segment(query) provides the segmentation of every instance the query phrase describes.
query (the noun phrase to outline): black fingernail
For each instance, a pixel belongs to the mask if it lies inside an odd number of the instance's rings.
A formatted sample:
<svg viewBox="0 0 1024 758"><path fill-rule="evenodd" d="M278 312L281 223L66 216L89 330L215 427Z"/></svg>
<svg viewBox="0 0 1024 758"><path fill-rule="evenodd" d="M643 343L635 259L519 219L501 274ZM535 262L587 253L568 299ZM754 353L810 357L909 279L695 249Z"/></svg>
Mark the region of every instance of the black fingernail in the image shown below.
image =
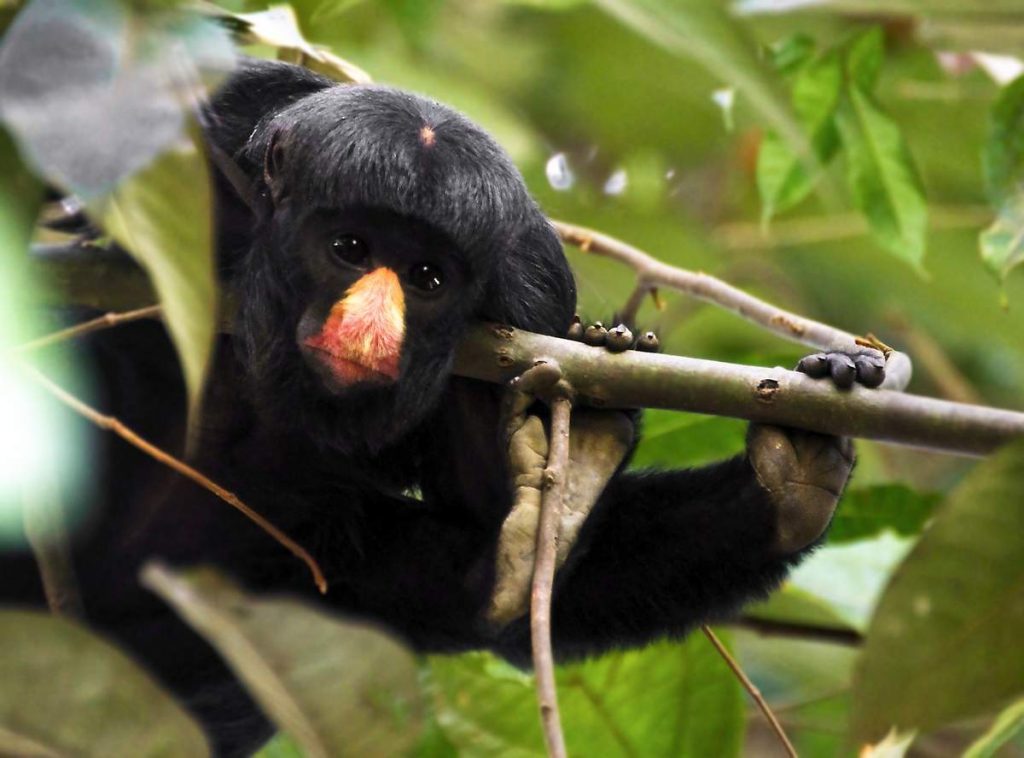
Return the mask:
<svg viewBox="0 0 1024 758"><path fill-rule="evenodd" d="M849 389L853 384L856 378L856 368L853 361L846 355L837 353L828 355L829 372L835 385L841 389Z"/></svg>
<svg viewBox="0 0 1024 758"><path fill-rule="evenodd" d="M658 352L660 349L660 343L656 334L652 331L646 332L637 340L636 349L641 351L650 352Z"/></svg>
<svg viewBox="0 0 1024 758"><path fill-rule="evenodd" d="M587 344L593 346L600 346L605 344L607 335L607 331L600 322L596 322L586 329L583 336L583 341Z"/></svg>
<svg viewBox="0 0 1024 758"><path fill-rule="evenodd" d="M580 319L579 315L575 315L572 323L568 329L567 336L570 339L579 341L583 339L585 329Z"/></svg>
<svg viewBox="0 0 1024 758"><path fill-rule="evenodd" d="M800 360L795 369L813 378L821 378L827 375L829 371L827 356L822 353L807 356Z"/></svg>
<svg viewBox="0 0 1024 758"><path fill-rule="evenodd" d="M884 363L871 356L859 356L855 361L857 372L857 379L859 383L869 388L874 388L880 386L885 379Z"/></svg>
<svg viewBox="0 0 1024 758"><path fill-rule="evenodd" d="M633 333L623 324L619 324L607 332L606 345L607 349L612 352L621 352L626 350L633 344Z"/></svg>

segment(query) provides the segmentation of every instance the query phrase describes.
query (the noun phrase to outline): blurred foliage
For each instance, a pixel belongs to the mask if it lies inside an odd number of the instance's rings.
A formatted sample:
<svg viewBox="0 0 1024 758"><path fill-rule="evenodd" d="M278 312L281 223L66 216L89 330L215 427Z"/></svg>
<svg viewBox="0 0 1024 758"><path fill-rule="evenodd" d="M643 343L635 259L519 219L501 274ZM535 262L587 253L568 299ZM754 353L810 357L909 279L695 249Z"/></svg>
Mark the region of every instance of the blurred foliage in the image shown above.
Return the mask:
<svg viewBox="0 0 1024 758"><path fill-rule="evenodd" d="M416 668L412 655L387 634L366 625L342 622L294 600L253 598L209 569L180 575L158 564L149 564L142 572L142 582L167 602L222 655L268 716L291 736L309 756L370 755L397 755L407 749L417 738L421 710Z"/></svg>
<svg viewBox="0 0 1024 758"><path fill-rule="evenodd" d="M873 616L854 685L853 736L864 741L878 740L893 725L902 731L931 729L955 719L983 713L1019 695L1024 678L1024 648L1020 636L1024 622L1024 440L1011 445L976 467L948 498L885 591Z"/></svg>
<svg viewBox="0 0 1024 758"><path fill-rule="evenodd" d="M112 756L209 756L209 748L201 730L184 710L127 656L111 644L98 639L70 621L39 612L6 610L0 613L0 672L3 684L0 688L0 754L23 756L73 755L100 758Z"/></svg>
<svg viewBox="0 0 1024 758"><path fill-rule="evenodd" d="M182 139L180 103L170 101L151 60L122 55L125 17L150 36L157 60L167 40L203 61L217 61L226 30L250 53L303 61L342 80L363 75L450 102L486 127L509 150L547 213L619 236L674 265L713 273L769 301L857 333L873 332L917 358L913 391L1024 409L1022 151L1024 79L994 81L977 51L1024 56L1024 10L1018 0L808 0L784 4L768 0L600 0L295 0L283 10L255 0L202 3L202 18L171 2L75 4L62 0L31 0L0 43L0 93L0 117L39 176L77 190L74 149L103 164L107 183L87 189L103 199L115 184L124 221L111 229L152 266L164 302L194 321L178 321L177 343L196 387L212 322L208 242L185 218L206 218L198 162L166 151ZM794 573L781 592L747 611L758 619L817 628L868 631L865 649L736 632L734 645L746 669L769 698L803 756L848 755L859 739L878 741L891 725L918 730L910 755L1022 755L1024 548L1020 543L1024 461L1019 446L981 464L867 442L828 543ZM759 756L779 748L704 639L695 637L561 668L559 682L567 739L574 754ZM540 754L541 743L530 676L486 655L421 661L419 682L403 692L427 700L416 756ZM346 668L342 644L308 610L268 613L262 599L237 598L255 617L235 618L201 590L181 611L220 619L211 634L291 737L279 736L262 756L301 756L323 722L308 716L326 702L279 671L271 686L254 681L224 633L244 634L257 661L290 634L322 634L305 672L323 686L357 687L359 666ZM735 362L793 365L803 351L717 309L662 292L663 307L647 301L639 315L670 351ZM650 411L634 466L698 466L742 450L745 426L729 419ZM45 328L6 306L27 287L17 270L38 186L24 176L10 143L0 144L0 255L5 256L1 324L7 346ZM617 264L570 248L584 316L607 319L625 300L634 284ZM76 706L84 713L135 691L138 675L125 671ZM61 45L68 58L28 36L34 19L49 19L63 35L87 32L83 45ZM388 711L360 723L358 730L412 744ZM63 662L65 640L40 630L30 660ZM298 717L274 707L275 687L309 698ZM131 104L102 89L113 71L134 84ZM736 89L727 130L714 94ZM384 656L407 675L412 663L403 651ZM101 644L66 624L59 632L90 646ZM332 699L330 714L338 722L355 712ZM34 716L66 717L44 702ZM146 129L161 112L171 120ZM73 103L83 117L62 116ZM299 629L281 628L290 613ZM0 11L0 31L12 20Z"/></svg>

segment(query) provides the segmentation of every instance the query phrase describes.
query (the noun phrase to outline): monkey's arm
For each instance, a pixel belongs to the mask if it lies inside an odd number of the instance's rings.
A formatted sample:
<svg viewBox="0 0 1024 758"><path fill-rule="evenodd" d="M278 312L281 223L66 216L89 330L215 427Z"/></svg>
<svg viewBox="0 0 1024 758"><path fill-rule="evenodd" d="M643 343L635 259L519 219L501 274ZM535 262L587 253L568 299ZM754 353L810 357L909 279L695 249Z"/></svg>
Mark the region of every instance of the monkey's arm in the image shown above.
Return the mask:
<svg viewBox="0 0 1024 758"><path fill-rule="evenodd" d="M850 447L837 439L758 425L751 429L749 453L700 470L624 474L612 482L580 541L580 549L557 587L552 617L556 650L563 656L578 656L615 646L640 644L660 636L685 633L701 622L728 615L746 601L763 597L811 550L827 526L851 466ZM801 442L788 450L768 449L790 445L791 435L799 435ZM763 483L766 470L776 492L770 492Z"/></svg>
<svg viewBox="0 0 1024 758"><path fill-rule="evenodd" d="M701 623L730 614L747 601L764 597L818 542L828 526L854 463L850 440L798 430L752 424L744 455L702 469L621 474L609 483L557 579L553 608L553 636L556 653L564 658L596 653L613 647L638 645L665 635L681 635ZM843 353L805 358L798 368L815 377L830 376L839 387L849 387L854 381L876 387L883 375L878 363L858 367ZM502 652L520 660L528 640L525 620L509 627L502 638Z"/></svg>

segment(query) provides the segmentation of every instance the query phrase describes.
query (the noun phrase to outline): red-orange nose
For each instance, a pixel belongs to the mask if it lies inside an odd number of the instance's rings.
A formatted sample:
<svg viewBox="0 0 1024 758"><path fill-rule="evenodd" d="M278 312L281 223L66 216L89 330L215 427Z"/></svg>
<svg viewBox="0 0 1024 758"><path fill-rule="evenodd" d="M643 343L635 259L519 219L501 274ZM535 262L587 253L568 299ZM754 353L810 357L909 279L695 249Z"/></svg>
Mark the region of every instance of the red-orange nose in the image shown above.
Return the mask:
<svg viewBox="0 0 1024 758"><path fill-rule="evenodd" d="M370 380L396 380L399 372L399 362L404 335L404 295L398 275L389 268L382 267L374 270L362 277L349 288L344 297L334 304L320 332L304 341L307 346L330 355L332 372L341 383L348 384Z"/></svg>

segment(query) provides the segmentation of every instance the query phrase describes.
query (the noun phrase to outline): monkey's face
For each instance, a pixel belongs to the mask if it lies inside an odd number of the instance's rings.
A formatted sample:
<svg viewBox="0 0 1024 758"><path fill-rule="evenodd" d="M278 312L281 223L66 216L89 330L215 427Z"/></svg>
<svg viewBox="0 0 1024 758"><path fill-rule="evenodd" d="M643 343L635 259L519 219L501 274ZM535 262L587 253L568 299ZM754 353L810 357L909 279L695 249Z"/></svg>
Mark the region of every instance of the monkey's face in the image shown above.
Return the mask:
<svg viewBox="0 0 1024 758"><path fill-rule="evenodd" d="M370 394L430 395L438 379L430 374L449 362L460 327L473 304L467 286L470 273L453 242L425 223L381 209L356 208L343 211L316 211L301 223L297 244L299 256L308 273L309 301L295 328L295 343L307 367L317 377L322 391L339 398Z"/></svg>

